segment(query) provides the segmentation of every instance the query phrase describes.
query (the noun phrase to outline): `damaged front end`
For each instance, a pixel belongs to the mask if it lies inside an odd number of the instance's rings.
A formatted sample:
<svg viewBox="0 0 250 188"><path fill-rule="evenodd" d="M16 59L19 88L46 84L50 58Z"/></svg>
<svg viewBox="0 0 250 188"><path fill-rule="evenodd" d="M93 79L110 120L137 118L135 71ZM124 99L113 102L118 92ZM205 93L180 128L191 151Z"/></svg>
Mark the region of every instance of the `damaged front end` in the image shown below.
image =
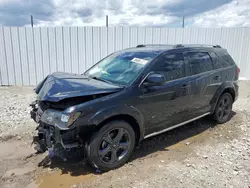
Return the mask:
<svg viewBox="0 0 250 188"><path fill-rule="evenodd" d="M32 109L30 113L33 120L38 124L37 131L38 135L34 137L33 142L36 145L35 148L38 152L44 152L48 150L50 156L56 155L60 157L62 152L74 149L78 149L83 147L86 141L93 131L91 126L82 126L82 122L77 121L87 114L95 113L92 106L85 109L77 107L81 104L85 104L88 102L122 90L123 88L121 87L90 78L83 75L79 75L67 73L53 73L45 78L35 89L37 96L37 101L35 101L30 105Z"/></svg>
<svg viewBox="0 0 250 188"><path fill-rule="evenodd" d="M79 148L83 146L84 142L80 139L79 134L77 127L69 128L70 125L80 116L80 112L75 113L71 115L69 114L64 114L63 111L49 109L49 106L42 102L35 101L31 104L32 110L30 113L33 120L38 123L37 129L37 136L33 136L33 143L35 144L35 148L37 152L42 153L48 150L49 156L52 157L56 155L61 158L65 159L62 152L69 151L74 148Z"/></svg>
<svg viewBox="0 0 250 188"><path fill-rule="evenodd" d="M65 153L73 150L78 154L82 154L84 147L89 138L94 131L95 127L91 126L80 126L78 121L83 113L77 109L77 104L81 104L108 95L107 93L103 94L93 95L87 96L70 98L57 102L39 101L35 101L30 105L32 109L30 113L31 117L38 125L36 129L37 131L37 135L33 137L33 143L38 153L42 153L48 151L50 157L56 156L64 160L65 160Z"/></svg>

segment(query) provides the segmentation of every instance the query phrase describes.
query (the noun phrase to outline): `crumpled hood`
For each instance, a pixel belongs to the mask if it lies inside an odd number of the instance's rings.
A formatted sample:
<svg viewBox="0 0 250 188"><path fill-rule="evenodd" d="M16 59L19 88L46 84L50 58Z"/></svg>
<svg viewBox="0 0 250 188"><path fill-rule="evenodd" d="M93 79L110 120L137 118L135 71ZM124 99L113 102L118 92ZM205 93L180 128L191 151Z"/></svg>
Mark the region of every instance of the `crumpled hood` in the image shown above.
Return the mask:
<svg viewBox="0 0 250 188"><path fill-rule="evenodd" d="M84 75L73 74L69 73L57 72L47 76L43 81L39 83L35 89L35 91L38 95L38 100L42 101L46 101L57 102L64 99L69 98L83 96L91 95L95 94L110 93L116 92L122 90L123 88L118 86L107 83L101 81L95 80Z"/></svg>

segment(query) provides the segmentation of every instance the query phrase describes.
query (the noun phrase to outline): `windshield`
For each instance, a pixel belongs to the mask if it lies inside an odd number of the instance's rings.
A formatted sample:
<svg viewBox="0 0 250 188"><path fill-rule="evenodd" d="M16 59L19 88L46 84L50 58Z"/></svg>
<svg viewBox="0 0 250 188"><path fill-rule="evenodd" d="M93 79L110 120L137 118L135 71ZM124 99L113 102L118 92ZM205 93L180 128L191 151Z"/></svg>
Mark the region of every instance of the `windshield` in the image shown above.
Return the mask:
<svg viewBox="0 0 250 188"><path fill-rule="evenodd" d="M159 52L158 51L140 52L142 51L130 52L126 52L122 51L124 52L119 52L112 54L104 59L102 60L97 64L86 72L85 75L86 75L92 78L97 79L104 81L110 82L114 84L123 85L129 85L139 74L149 61L153 59L155 56L159 54Z"/></svg>

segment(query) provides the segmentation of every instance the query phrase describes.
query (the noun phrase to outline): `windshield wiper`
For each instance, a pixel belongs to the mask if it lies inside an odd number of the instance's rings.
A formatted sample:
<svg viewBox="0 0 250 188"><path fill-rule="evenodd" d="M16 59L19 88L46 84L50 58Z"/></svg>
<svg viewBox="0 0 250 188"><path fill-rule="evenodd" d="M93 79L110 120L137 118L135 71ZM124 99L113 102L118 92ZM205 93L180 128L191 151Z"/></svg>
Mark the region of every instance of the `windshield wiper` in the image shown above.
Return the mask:
<svg viewBox="0 0 250 188"><path fill-rule="evenodd" d="M95 76L91 77L93 76L89 76L90 78L104 82L112 85L117 85L121 87L125 87L125 85L116 84L112 82L105 80Z"/></svg>
<svg viewBox="0 0 250 188"><path fill-rule="evenodd" d="M108 81L95 76L93 77L89 76L90 78L101 81L111 84L114 84Z"/></svg>

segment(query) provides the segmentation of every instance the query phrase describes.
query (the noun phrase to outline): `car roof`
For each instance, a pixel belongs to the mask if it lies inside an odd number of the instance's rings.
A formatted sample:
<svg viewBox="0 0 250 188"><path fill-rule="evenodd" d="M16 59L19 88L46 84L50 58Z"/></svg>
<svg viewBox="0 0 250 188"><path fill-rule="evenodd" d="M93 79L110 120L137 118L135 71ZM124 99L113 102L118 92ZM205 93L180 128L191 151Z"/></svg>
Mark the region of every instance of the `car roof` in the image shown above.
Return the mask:
<svg viewBox="0 0 250 188"><path fill-rule="evenodd" d="M198 44L178 44L174 45L164 44L148 44L146 45L143 44L139 45L135 46L137 47L128 48L121 51L134 52L155 52L159 53L159 54L169 50L175 50L179 51L186 50L195 50L193 49L200 50L204 49L207 50L226 50L220 47L222 46L216 45Z"/></svg>
<svg viewBox="0 0 250 188"><path fill-rule="evenodd" d="M121 51L128 52L157 52L159 53L164 52L168 50L173 49L173 45L169 46L171 45L167 46L150 46L136 47L128 48Z"/></svg>
<svg viewBox="0 0 250 188"><path fill-rule="evenodd" d="M157 56L165 52L169 51L170 53L173 52L180 53L184 51L203 50L208 51L206 52L217 51L225 51L227 50L218 45L197 44L175 44L177 45L171 44L149 44L143 45L145 44L141 44L134 47L133 47L121 50L120 52L144 52L153 53Z"/></svg>

